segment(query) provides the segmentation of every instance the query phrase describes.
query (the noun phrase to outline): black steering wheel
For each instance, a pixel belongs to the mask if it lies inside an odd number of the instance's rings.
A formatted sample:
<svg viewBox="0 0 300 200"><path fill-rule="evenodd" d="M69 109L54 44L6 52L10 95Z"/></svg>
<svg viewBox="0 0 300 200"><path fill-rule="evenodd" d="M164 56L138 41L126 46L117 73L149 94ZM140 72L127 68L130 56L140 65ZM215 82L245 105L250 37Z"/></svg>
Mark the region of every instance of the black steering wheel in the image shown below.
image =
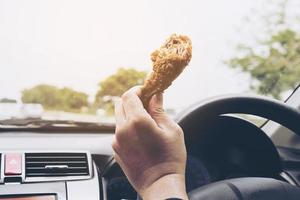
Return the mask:
<svg viewBox="0 0 300 200"><path fill-rule="evenodd" d="M265 118L276 122L284 126L300 136L300 112L297 110L279 101L259 96L240 96L233 95L220 97L207 100L194 105L179 115L180 116L177 121L184 131L186 135L190 135L197 126L204 126L220 116L226 114L249 114ZM213 183L196 189L189 193L189 198L192 200L216 200L220 199L233 200L263 200L270 199L275 200L280 199L295 200L300 198L300 188L281 181L270 178L254 178L249 177L243 178L231 179ZM216 127L219 124L215 124Z"/></svg>

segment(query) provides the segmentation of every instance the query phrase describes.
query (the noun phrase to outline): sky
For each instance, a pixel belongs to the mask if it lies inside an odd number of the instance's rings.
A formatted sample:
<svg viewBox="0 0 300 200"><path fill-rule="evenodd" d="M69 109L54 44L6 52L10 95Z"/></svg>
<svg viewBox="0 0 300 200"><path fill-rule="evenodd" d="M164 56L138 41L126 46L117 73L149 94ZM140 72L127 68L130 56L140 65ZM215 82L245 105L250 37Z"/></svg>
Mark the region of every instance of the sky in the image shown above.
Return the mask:
<svg viewBox="0 0 300 200"><path fill-rule="evenodd" d="M151 71L150 53L159 47L170 34L175 33L187 35L193 40L193 58L189 65L182 74L165 93L165 107L180 109L204 98L220 94L237 93L243 93L249 91L249 77L240 72L231 69L223 63L232 56L236 45L241 41L251 42L251 38L245 34L245 17L250 16L256 8L261 8L261 1L244 0L121 0L29 0L0 0L0 97L14 98L20 100L21 90L42 83L52 84L61 87L71 87L89 94L91 101L98 88L99 81L116 72L119 67L131 67L141 70Z"/></svg>

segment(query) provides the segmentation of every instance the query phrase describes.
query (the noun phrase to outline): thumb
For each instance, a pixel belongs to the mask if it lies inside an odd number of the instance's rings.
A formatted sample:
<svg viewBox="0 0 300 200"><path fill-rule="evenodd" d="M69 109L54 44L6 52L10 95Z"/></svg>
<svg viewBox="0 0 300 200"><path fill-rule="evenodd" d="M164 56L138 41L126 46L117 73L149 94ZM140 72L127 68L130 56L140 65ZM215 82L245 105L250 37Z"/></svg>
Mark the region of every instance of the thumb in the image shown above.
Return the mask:
<svg viewBox="0 0 300 200"><path fill-rule="evenodd" d="M162 93L158 93L151 97L148 108L149 113L154 120L158 125L160 127L164 129L164 128L168 128L171 124L173 122L169 117L164 111L163 106L163 95Z"/></svg>

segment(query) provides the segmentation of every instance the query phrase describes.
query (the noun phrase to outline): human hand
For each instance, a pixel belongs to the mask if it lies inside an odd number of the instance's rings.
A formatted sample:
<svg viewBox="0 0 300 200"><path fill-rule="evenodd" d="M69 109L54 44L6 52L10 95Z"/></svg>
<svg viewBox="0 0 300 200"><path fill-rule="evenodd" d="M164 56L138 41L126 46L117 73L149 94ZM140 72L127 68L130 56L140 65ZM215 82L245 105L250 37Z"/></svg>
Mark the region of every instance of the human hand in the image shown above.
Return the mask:
<svg viewBox="0 0 300 200"><path fill-rule="evenodd" d="M132 185L143 199L164 199L174 197L183 199L187 199L185 187L185 177L186 151L182 129L171 119L166 114L163 110L163 98L162 94L158 94L152 97L149 103L148 112L144 109L142 102L139 97L141 92L140 87L135 87L124 93L120 101L116 102L115 106L116 122L116 132L112 147L115 153L115 159L121 167Z"/></svg>

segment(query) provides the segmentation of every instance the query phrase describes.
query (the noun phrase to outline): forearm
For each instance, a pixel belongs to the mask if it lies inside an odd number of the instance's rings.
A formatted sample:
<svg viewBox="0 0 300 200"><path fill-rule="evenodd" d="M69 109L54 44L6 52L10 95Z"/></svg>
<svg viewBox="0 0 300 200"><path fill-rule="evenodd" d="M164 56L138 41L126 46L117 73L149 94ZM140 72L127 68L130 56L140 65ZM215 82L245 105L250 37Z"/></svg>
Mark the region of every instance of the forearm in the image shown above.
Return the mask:
<svg viewBox="0 0 300 200"><path fill-rule="evenodd" d="M185 179L184 175L176 174L172 174L161 177L157 180L150 186L144 190L139 192L143 200L164 200L170 198L176 198L184 200L188 200L188 198L186 192L185 183Z"/></svg>

